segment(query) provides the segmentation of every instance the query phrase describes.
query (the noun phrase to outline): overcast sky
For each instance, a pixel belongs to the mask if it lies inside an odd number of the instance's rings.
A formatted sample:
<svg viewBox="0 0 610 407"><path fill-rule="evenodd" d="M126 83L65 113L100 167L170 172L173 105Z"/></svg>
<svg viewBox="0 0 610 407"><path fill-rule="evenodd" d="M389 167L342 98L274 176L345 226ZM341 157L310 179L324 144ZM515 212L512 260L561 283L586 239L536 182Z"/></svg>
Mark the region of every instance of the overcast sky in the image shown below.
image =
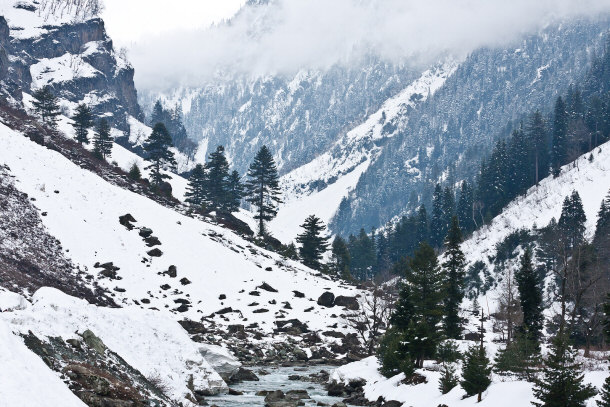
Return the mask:
<svg viewBox="0 0 610 407"><path fill-rule="evenodd" d="M106 8L104 17L110 34L119 46L128 45L128 55L136 70L136 83L140 89L167 90L180 85L203 86L220 72L246 75L293 74L300 69L324 69L336 63L356 64L359 57L371 52L388 61L424 65L435 62L446 53L461 56L481 46L495 46L518 42L524 35L538 30L549 24L573 17L596 18L610 12L610 0L271 0L270 4L245 8L235 15L246 0L105 0ZM230 24L213 24L234 16Z"/></svg>
<svg viewBox="0 0 610 407"><path fill-rule="evenodd" d="M221 21L234 15L245 2L245 0L104 0L105 9L103 15L107 29L117 46L129 46L145 37L180 30L190 30L204 28Z"/></svg>

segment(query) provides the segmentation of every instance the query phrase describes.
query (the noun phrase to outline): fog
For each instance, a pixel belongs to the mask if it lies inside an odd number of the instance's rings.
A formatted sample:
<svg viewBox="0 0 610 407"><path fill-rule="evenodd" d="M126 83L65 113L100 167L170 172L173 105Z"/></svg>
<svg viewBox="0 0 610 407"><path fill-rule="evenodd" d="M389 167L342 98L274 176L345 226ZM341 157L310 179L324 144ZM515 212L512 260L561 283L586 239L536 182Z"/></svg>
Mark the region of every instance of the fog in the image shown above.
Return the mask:
<svg viewBox="0 0 610 407"><path fill-rule="evenodd" d="M581 17L594 18L610 11L610 0L361 0L272 0L268 5L246 6L229 21L205 29L174 30L158 35L149 35L130 46L129 57L136 69L136 80L139 87L151 90L164 90L178 86L202 86L219 76L236 74L257 76L275 74L291 75L300 69L324 69L336 63L357 63L360 58L371 53L391 62L418 65L426 65L447 54L460 57L482 46L504 45L518 41L523 35L568 18Z"/></svg>

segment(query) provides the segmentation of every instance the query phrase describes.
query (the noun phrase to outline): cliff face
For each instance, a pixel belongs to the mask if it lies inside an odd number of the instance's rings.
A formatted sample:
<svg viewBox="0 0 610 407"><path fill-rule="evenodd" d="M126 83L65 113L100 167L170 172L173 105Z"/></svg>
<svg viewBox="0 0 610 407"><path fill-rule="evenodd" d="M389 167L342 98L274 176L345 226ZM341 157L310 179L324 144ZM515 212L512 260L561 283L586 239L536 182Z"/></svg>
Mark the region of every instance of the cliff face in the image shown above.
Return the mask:
<svg viewBox="0 0 610 407"><path fill-rule="evenodd" d="M102 19L95 17L78 19L70 14L74 10L66 9L61 11L61 15L49 14L48 10L41 10L38 2L31 2L24 9L23 2L0 0L0 12L5 16L0 22L0 76L6 79L5 93L11 94L15 103L20 103L22 94L14 89L29 93L48 84L60 99L62 108L70 110L83 101L90 105L96 115L106 117L114 128L124 131L128 130L127 119L130 115L142 121L143 115L137 101L137 94L133 78L134 70L124 57L114 49L112 41L107 34Z"/></svg>

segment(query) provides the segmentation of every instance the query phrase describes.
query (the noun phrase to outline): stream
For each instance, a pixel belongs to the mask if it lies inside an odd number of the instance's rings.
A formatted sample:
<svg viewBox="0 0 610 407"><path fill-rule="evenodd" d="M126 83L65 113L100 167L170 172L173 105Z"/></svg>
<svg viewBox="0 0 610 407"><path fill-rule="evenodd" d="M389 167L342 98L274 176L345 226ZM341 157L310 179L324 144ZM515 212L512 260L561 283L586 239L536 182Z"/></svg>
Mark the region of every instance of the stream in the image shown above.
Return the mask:
<svg viewBox="0 0 610 407"><path fill-rule="evenodd" d="M219 407L254 406L265 406L264 397L255 395L257 392L266 390L268 391L281 390L285 393L290 390L306 390L311 398L303 400L305 406L317 406L318 401L331 406L335 403L342 401L342 397L332 397L328 396L323 384L315 382L296 380L289 380L289 375L298 375L304 377L316 374L323 370L330 372L337 367L329 366L293 367L260 366L255 368L250 368L256 373L260 380L256 381L241 382L230 386L231 389L245 393L237 396L225 394L216 396L206 397L206 402L211 406L215 405ZM259 371L265 371L269 374L260 374Z"/></svg>

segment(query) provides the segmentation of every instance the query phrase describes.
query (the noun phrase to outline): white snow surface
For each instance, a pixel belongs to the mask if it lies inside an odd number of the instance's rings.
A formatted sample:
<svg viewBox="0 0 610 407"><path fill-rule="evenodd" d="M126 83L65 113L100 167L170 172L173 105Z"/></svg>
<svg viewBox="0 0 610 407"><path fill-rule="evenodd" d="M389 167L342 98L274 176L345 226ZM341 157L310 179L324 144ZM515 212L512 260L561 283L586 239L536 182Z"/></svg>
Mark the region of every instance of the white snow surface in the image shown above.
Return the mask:
<svg viewBox="0 0 610 407"><path fill-rule="evenodd" d="M407 124L407 111L417 105L418 100L412 97L419 95L419 100L424 100L440 88L447 78L454 72L458 65L457 61L449 61L426 71L417 79L395 96L389 99L363 122L340 137L333 147L310 162L281 177L282 196L285 202L280 206L277 217L268 225L273 235L285 243L293 240L300 231L299 227L307 216L315 214L327 224L337 211L342 200L356 185L360 177L381 152L382 147L374 143L382 139L392 137L398 129L403 129ZM393 130L384 130L385 125L399 121ZM313 188L314 183L321 182L326 185L320 189Z"/></svg>
<svg viewBox="0 0 610 407"><path fill-rule="evenodd" d="M21 338L13 333L10 325L6 323L3 319L5 313L0 313L0 350L0 407L44 407L49 406L82 407L86 406L79 398L75 396L55 373L49 369L42 359L28 349Z"/></svg>
<svg viewBox="0 0 610 407"><path fill-rule="evenodd" d="M83 60L81 56L67 53L59 57L49 59L45 58L30 67L30 72L32 79L32 87L35 89L42 88L43 86L61 82L68 82L80 77L93 77L101 73Z"/></svg>
<svg viewBox="0 0 610 407"><path fill-rule="evenodd" d="M459 385L443 396L438 389L441 374L438 365L426 364L424 369L416 371L426 377L427 383L415 385L407 385L400 382L406 377L402 373L387 379L378 372L380 366L376 357L372 356L368 358L339 367L331 373L330 380L343 383L348 383L353 380L365 380L364 393L369 400L374 401L381 396L388 400L394 400L404 403L403 406L416 407L432 407L444 404L453 407L479 406L490 407L503 407L530 406L535 399L532 392L532 383L493 375L493 381L489 388L483 393L483 400L479 404L476 396L464 398L466 393ZM601 389L607 373L607 369L585 372L584 381ZM587 407L596 407L598 396L588 401Z"/></svg>
<svg viewBox="0 0 610 407"><path fill-rule="evenodd" d="M51 234L59 239L73 261L93 274L101 285L111 290L117 287L125 289L125 293L113 292L117 302L128 306L144 298L151 301L147 306L170 312L178 307L174 300L188 298L192 306L186 313L174 315L199 320L203 317L230 305L236 311L215 319L218 324L257 323L263 331L271 332L283 306L282 301L289 301L293 307L287 318L297 318L316 330L325 329L335 321L330 317L337 310L321 308L305 312L328 287L336 295L354 296L360 292L354 288L316 276L314 272L299 264L258 248L224 228L185 216L152 201L147 198L112 185L92 173L80 168L59 154L36 144L5 126L0 124L0 163L8 165L16 180L16 187L36 200L37 207L48 214L41 219ZM164 253L161 257L151 257L146 253L151 250L137 233L140 227L149 227L162 243L158 248ZM101 279L93 265L97 262L104 263L111 261L118 267L121 280ZM257 307L246 306L252 300L246 293L257 289L264 281L279 291L275 293L262 290L256 299L261 305ZM128 230L119 223L119 217L128 213L135 217L134 230ZM171 265L176 266L178 277L174 279L162 274ZM305 292L305 298L294 298L293 289ZM192 283L184 286L178 281L185 277ZM270 312L252 313L257 308L266 308ZM225 294L228 298L220 301L219 294ZM166 284L170 285L167 290L160 287Z"/></svg>
<svg viewBox="0 0 610 407"><path fill-rule="evenodd" d="M128 363L147 377L158 375L164 378L170 388L168 396L175 399L184 400L185 395L190 393L187 387L188 379L192 375L195 389L208 389L214 391L226 390L227 386L215 370L206 362L199 349L199 345L191 340L186 332L175 320L162 313L141 309L135 306L120 308L108 308L91 305L86 301L69 296L54 288L41 288L32 296L33 304L25 309L0 314L0 322L6 324L18 333L27 334L29 330L40 337L61 337L65 339L76 338L88 329L100 338L108 348L117 353Z"/></svg>

